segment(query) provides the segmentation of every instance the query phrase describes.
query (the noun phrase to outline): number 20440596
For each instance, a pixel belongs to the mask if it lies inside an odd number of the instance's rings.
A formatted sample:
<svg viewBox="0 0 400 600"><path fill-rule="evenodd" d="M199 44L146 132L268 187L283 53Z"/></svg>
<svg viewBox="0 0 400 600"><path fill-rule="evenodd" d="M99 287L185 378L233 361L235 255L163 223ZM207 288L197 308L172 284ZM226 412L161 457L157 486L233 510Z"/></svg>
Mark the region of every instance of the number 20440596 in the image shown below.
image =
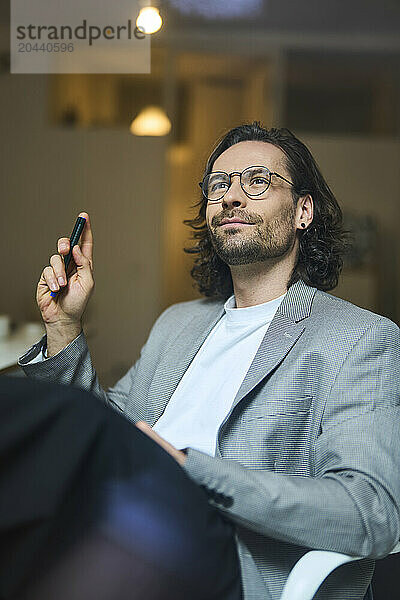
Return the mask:
<svg viewBox="0 0 400 600"><path fill-rule="evenodd" d="M74 52L74 45L72 42L68 43L54 43L50 42L39 44L40 43L19 42L18 45L18 52L27 52L25 53L34 52L55 52L53 53L62 52Z"/></svg>

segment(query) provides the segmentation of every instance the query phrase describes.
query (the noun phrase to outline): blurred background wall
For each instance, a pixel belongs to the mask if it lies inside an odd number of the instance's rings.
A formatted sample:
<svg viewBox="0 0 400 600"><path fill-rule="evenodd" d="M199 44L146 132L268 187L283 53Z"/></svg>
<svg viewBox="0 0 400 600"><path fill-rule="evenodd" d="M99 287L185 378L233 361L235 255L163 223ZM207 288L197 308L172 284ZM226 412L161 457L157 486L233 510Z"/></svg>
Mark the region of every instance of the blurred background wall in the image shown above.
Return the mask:
<svg viewBox="0 0 400 600"><path fill-rule="evenodd" d="M82 209L90 213L94 235L95 292L85 314L85 327L93 359L103 387L111 385L134 363L156 317L169 304L198 297L190 279L191 258L181 251L189 242L189 230L181 222L193 214L204 163L216 140L230 127L255 118L268 126L288 127L308 145L342 206L348 227L354 232L354 245L335 294L400 322L400 240L397 229L400 218L400 3L393 0L353 0L343 1L235 0L230 8L227 3L168 0L158 3L165 24L152 39L152 73L148 75L9 75L8 2L0 2L0 79L1 187L0 248L2 259L0 314L9 314L15 323L40 320L34 294L41 271L55 250L58 237L69 236L76 216ZM156 106L167 115L173 128L166 136L134 136L129 130L132 120L148 106Z"/></svg>

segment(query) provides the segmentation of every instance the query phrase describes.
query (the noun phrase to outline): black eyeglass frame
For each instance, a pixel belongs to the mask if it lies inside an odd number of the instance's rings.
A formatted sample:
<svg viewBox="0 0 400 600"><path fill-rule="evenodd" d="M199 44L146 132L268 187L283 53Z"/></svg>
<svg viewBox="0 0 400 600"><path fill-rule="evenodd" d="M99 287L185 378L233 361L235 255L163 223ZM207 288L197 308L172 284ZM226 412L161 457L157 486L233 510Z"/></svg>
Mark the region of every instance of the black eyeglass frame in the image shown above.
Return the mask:
<svg viewBox="0 0 400 600"><path fill-rule="evenodd" d="M208 202L212 203L219 202L223 198L230 188L232 184L232 176L237 175L240 177L240 185L242 189L246 196L250 198L254 198L259 196L263 194L270 188L272 175L274 175L288 183L294 187L293 183L281 175L276 172L271 172L267 167L260 165L253 165L248 167L241 172L232 172L229 174L225 172L221 171L215 171L208 174L204 177L202 181L198 184L202 191L203 196ZM268 173L269 177L269 181L267 187L263 191L256 194L250 194L244 189L242 181L242 174L248 170L258 168L265 169ZM220 198L212 200L209 199L204 192L203 185L206 178L217 173L225 174L229 179L229 185Z"/></svg>

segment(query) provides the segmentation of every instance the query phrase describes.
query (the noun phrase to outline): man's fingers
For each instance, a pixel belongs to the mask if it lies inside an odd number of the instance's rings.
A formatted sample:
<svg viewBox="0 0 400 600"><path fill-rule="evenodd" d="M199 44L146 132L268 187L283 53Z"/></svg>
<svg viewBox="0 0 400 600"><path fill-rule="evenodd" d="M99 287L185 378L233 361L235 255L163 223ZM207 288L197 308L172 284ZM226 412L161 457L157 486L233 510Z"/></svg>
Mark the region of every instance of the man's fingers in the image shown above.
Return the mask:
<svg viewBox="0 0 400 600"><path fill-rule="evenodd" d="M182 466L185 462L186 456L181 450L177 450L175 447L160 436L144 421L139 421L135 424L139 429L161 447L167 452Z"/></svg>
<svg viewBox="0 0 400 600"><path fill-rule="evenodd" d="M59 238L57 244L57 249L59 254L62 255L67 255L70 249L70 242L69 238L63 237L65 238Z"/></svg>
<svg viewBox="0 0 400 600"><path fill-rule="evenodd" d="M81 212L78 216L86 218L86 222L82 233L81 240L81 251L84 256L89 260L92 265L93 261L93 237L90 220L89 214L86 212Z"/></svg>
<svg viewBox="0 0 400 600"><path fill-rule="evenodd" d="M137 427L145 433L150 435L154 440L154 436L158 437L149 425L144 421L138 421L136 424Z"/></svg>
<svg viewBox="0 0 400 600"><path fill-rule="evenodd" d="M50 257L50 264L53 270L52 274L48 270L49 276L50 281L57 279L60 286L64 286L66 283L66 278L64 264L61 256L57 254ZM54 292L57 288L51 287Z"/></svg>
<svg viewBox="0 0 400 600"><path fill-rule="evenodd" d="M72 249L72 253L73 259L77 267L78 268L79 268L83 267L82 272L84 271L86 273L91 273L91 264L89 259L83 254L81 249L77 243Z"/></svg>
<svg viewBox="0 0 400 600"><path fill-rule="evenodd" d="M157 443L163 447L166 448L167 446L171 448L173 448L170 444L155 432L153 430L147 423L143 421L140 421L136 423L136 425L141 431L147 435Z"/></svg>

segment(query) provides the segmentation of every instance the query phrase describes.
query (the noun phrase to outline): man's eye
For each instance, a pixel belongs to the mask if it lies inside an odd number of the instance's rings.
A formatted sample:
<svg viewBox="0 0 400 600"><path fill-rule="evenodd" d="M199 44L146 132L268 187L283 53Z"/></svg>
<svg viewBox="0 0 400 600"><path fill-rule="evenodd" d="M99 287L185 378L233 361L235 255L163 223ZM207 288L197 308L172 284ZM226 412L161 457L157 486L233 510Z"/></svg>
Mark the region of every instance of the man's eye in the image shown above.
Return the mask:
<svg viewBox="0 0 400 600"><path fill-rule="evenodd" d="M217 182L211 185L211 191L215 191L219 189L224 189L224 185L226 188L227 184L228 183L220 181L222 182Z"/></svg>
<svg viewBox="0 0 400 600"><path fill-rule="evenodd" d="M258 178L253 178L250 183L250 185L254 185L252 184L259 185L264 185L267 183L267 179L266 179L262 177L256 177Z"/></svg>

